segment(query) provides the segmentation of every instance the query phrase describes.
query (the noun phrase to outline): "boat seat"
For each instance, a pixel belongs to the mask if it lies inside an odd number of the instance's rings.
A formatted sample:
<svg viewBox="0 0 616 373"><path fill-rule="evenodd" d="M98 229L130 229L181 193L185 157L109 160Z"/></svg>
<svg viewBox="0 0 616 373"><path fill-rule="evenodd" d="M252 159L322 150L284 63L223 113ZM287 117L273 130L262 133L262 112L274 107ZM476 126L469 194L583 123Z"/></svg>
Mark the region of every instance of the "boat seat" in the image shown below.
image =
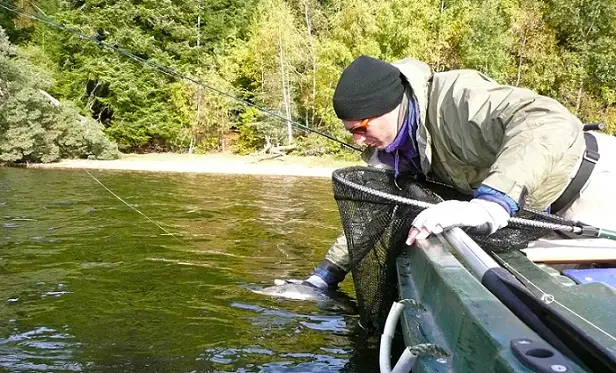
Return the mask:
<svg viewBox="0 0 616 373"><path fill-rule="evenodd" d="M616 288L616 268L593 268L591 269L568 269L563 271L563 274L577 282L579 284L584 284L596 282L602 282Z"/></svg>
<svg viewBox="0 0 616 373"><path fill-rule="evenodd" d="M607 239L589 238L582 238L578 239L540 239L530 242L526 249L521 250L532 262L552 263L603 263L607 262L616 263L616 241Z"/></svg>

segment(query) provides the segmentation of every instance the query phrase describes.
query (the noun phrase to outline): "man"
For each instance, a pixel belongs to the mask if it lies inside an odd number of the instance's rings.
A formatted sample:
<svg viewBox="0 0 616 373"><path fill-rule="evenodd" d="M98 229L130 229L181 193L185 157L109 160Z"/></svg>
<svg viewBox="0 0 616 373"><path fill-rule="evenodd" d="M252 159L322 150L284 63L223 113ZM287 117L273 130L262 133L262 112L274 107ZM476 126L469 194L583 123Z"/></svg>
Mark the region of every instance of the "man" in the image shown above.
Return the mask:
<svg viewBox="0 0 616 373"><path fill-rule="evenodd" d="M417 60L407 59L391 64L366 56L360 56L343 71L333 97L335 112L356 143L369 146L368 164L379 167L391 167L398 176L402 172L428 175L435 179L453 186L461 192L473 196L471 201L445 201L425 210L416 217L407 239L408 245L451 227L462 226L481 227L492 233L507 225L507 221L524 206L550 211L566 218L605 228L616 229L616 200L611 187L616 184L616 174L610 167L616 159L616 138L600 133L584 133L582 123L563 106L554 100L526 89L499 84L475 70L456 70L433 74L427 65ZM330 249L324 261L306 282L321 288L336 287L350 269L345 237L341 235Z"/></svg>

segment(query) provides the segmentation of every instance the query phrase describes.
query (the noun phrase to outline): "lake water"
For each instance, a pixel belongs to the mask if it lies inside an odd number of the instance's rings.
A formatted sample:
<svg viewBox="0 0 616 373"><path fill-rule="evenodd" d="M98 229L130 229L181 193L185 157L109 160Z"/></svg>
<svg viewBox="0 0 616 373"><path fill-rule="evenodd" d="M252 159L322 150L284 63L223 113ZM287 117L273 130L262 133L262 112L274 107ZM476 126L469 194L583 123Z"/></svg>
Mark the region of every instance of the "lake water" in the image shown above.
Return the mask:
<svg viewBox="0 0 616 373"><path fill-rule="evenodd" d="M316 178L240 176L89 171L119 197L115 197L85 171L43 170L0 168L0 370L12 372L72 371L101 372L378 372L377 351L357 326L358 317L319 309L315 304L272 299L250 292L247 287L269 285L274 278L305 278L322 259L329 245L342 229L329 180ZM341 286L346 293L353 294L350 276ZM120 198L144 215L121 203Z"/></svg>

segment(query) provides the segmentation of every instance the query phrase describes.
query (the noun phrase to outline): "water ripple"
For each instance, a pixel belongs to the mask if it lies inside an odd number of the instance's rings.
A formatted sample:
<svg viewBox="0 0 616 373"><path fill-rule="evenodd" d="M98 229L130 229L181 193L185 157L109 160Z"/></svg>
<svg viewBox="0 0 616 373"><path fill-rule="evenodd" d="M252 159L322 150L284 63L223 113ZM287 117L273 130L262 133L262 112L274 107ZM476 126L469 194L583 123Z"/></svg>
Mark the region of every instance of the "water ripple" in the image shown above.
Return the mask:
<svg viewBox="0 0 616 373"><path fill-rule="evenodd" d="M0 301L0 372L94 371L98 373L135 372L338 372L355 359L355 349L366 342L354 334L355 317L322 310L311 302L280 301L247 291L245 284L270 284L274 278L301 278L311 272L341 229L330 180L293 178L91 171L102 183L149 219L117 200L83 171L0 169ZM376 362L373 368L350 369L349 373L372 373L378 370ZM349 280L341 286L352 288Z"/></svg>

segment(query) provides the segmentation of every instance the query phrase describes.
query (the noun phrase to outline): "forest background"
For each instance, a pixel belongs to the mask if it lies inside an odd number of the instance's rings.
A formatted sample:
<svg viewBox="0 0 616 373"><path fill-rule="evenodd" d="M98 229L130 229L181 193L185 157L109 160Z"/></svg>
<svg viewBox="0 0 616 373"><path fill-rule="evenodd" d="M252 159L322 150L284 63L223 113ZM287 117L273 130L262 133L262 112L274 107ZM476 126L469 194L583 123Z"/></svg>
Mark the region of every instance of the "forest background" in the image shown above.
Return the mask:
<svg viewBox="0 0 616 373"><path fill-rule="evenodd" d="M115 158L121 152L156 152L201 153L213 151L231 151L242 154L277 146L293 145L296 155L336 154L351 157L351 152L321 136L291 128L291 121L351 142L335 115L330 101L340 72L357 56L364 54L390 61L412 56L427 63L436 71L464 68L478 69L501 83L529 88L560 101L585 122L604 122L609 133L616 132L616 1L610 0L195 0L0 0L0 162L49 162L68 157ZM82 33L129 50L137 56L168 67L203 82L207 87L172 77L63 31L31 19L26 13L48 17ZM207 88L211 87L279 114L287 123Z"/></svg>

